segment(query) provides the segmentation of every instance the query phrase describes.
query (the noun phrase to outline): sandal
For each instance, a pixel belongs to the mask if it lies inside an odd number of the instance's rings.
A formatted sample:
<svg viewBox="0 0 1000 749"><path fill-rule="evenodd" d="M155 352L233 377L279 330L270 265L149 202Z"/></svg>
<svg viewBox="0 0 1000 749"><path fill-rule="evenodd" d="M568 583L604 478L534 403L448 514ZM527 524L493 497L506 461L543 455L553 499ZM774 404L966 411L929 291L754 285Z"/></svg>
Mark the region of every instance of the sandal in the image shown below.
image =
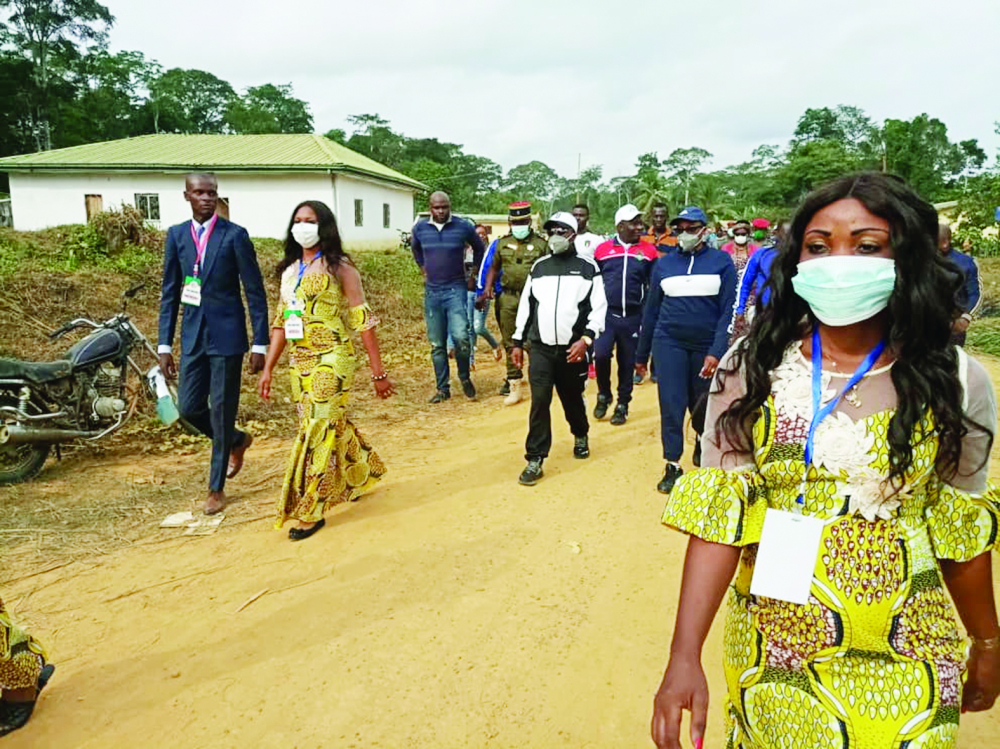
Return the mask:
<svg viewBox="0 0 1000 749"><path fill-rule="evenodd" d="M52 676L55 670L55 665L47 664L42 669L38 678L36 696L35 700L20 702L8 702L0 701L0 737L24 726L31 717L39 695Z"/></svg>
<svg viewBox="0 0 1000 749"><path fill-rule="evenodd" d="M298 528L294 528L290 529L288 535L290 540L295 541L305 540L325 526L325 519L321 519L310 528L306 529Z"/></svg>

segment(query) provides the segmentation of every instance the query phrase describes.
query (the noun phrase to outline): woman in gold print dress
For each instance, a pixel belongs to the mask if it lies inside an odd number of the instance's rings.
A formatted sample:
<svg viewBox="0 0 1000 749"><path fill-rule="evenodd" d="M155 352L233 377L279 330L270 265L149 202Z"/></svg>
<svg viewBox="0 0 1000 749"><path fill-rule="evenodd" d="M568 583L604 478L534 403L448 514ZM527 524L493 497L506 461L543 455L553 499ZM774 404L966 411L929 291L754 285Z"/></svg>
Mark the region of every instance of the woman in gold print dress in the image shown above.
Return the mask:
<svg viewBox="0 0 1000 749"><path fill-rule="evenodd" d="M997 403L986 368L949 343L959 281L936 252L937 212L901 180L876 172L840 178L806 197L771 268L771 297L747 335L724 357L709 398L701 469L685 474L673 488L662 522L690 535L669 664L654 704L653 737L659 749L681 749L681 711L691 711L691 744L732 749L955 749L961 712L989 710L1000 692L1000 626L995 605L991 560L1000 527L1000 494L988 481L988 455L997 426ZM726 735L704 740L709 691L701 663L702 646L716 612L725 599L724 659ZM963 642L955 617L956 608L971 642Z"/></svg>
<svg viewBox="0 0 1000 749"><path fill-rule="evenodd" d="M393 395L393 386L382 366L375 329L378 322L365 300L359 272L343 249L334 214L320 201L305 201L294 210L285 245L285 256L278 269L281 279L281 298L273 325L268 357L259 382L260 397L269 399L273 369L288 344L293 398L299 411L300 425L292 449L278 502L276 527L280 529L290 519L298 522L289 532L290 540L306 539L325 525L323 514L327 506L353 500L372 488L387 470L375 450L345 414L357 363L350 333L358 331L369 356L375 390L381 399Z"/></svg>

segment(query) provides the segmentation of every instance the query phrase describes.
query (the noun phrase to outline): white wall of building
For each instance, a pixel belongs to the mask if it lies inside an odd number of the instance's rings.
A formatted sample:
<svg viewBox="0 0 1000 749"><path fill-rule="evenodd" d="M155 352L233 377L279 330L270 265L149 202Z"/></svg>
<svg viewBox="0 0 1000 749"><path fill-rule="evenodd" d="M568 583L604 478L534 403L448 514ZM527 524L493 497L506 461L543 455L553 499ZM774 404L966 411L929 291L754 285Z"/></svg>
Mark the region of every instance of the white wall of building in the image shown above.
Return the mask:
<svg viewBox="0 0 1000 749"><path fill-rule="evenodd" d="M252 236L282 238L286 230L292 209L304 199L320 200L331 206L336 213L345 244L350 249L393 247L398 243L398 230L408 230L414 221L412 191L357 178L319 173L275 174L241 174L219 173L219 195L229 200L231 220L245 227ZM184 174L136 172L47 173L10 173L12 207L15 229L29 231L67 224L77 224L86 222L86 195L100 195L104 210L123 204L135 205L137 194L158 195L160 210L159 226L163 228L190 219L190 207L183 198ZM363 200L363 227L354 226L354 199ZM391 229L383 228L383 206L386 202L390 207Z"/></svg>
<svg viewBox="0 0 1000 749"><path fill-rule="evenodd" d="M332 205L345 246L351 249L386 249L399 245L399 231L409 231L414 221L414 210L413 191L394 187L372 180L339 174L334 177L335 204ZM361 201L363 226L356 226L355 201ZM384 226L384 208L387 204L389 212L389 227Z"/></svg>

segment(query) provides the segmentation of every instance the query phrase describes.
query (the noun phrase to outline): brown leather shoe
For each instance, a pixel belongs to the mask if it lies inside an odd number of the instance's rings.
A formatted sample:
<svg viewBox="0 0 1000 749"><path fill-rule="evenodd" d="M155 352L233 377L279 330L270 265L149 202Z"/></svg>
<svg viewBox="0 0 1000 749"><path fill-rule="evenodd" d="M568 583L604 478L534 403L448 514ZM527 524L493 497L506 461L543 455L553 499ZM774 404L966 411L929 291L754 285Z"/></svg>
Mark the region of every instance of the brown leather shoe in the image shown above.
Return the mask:
<svg viewBox="0 0 1000 749"><path fill-rule="evenodd" d="M222 490L217 492L209 492L203 510L205 515L213 515L222 511L226 505L226 497Z"/></svg>
<svg viewBox="0 0 1000 749"><path fill-rule="evenodd" d="M234 478L240 471L243 465L245 452L253 444L253 435L246 431L244 440L241 445L232 448L230 456L227 474L228 479Z"/></svg>

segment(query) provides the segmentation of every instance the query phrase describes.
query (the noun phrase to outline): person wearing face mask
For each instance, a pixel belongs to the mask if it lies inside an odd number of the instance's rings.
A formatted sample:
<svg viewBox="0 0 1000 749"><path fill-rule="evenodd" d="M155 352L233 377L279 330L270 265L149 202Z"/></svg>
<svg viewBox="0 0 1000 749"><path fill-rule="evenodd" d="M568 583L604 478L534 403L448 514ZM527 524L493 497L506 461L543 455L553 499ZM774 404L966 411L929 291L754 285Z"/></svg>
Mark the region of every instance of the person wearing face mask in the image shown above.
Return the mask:
<svg viewBox="0 0 1000 749"><path fill-rule="evenodd" d="M367 352L372 373L370 378L376 395L383 399L391 396L395 388L382 365L375 327L379 321L366 302L361 277L350 256L344 252L336 220L330 208L320 201L304 201L293 211L283 258L277 269L280 280L280 306L272 325L271 346L257 387L262 400L270 400L273 372L287 345L293 397L300 417L298 434L294 440L277 506L276 528L280 529L286 522L297 521L288 534L292 542L306 539L325 526L324 512L334 505L356 499L373 488L387 470L377 454L346 413L357 364L351 333L358 333Z"/></svg>
<svg viewBox="0 0 1000 749"><path fill-rule="evenodd" d="M735 296L736 274L732 259L726 253L706 246L707 216L697 205L683 209L671 223L678 232L678 250L659 259L653 268L637 354L636 372L643 377L646 373L646 363L652 353L658 372L658 389L661 419L661 439L666 466L663 478L657 485L658 492L668 493L683 472L680 465L684 447L684 415L690 410L694 430L699 437L703 433L704 401L710 379L726 349ZM694 463L699 463L700 447L696 441Z"/></svg>
<svg viewBox="0 0 1000 749"><path fill-rule="evenodd" d="M749 220L738 220L730 227L728 234L733 240L722 245L720 249L730 255L733 259L737 273L741 275L749 260L761 247L750 238L752 230Z"/></svg>
<svg viewBox="0 0 1000 749"><path fill-rule="evenodd" d="M625 424L634 386L634 370L644 302L647 294L651 269L658 256L653 244L639 242L643 229L641 213L634 205L624 205L615 214L616 236L600 245L596 250L595 259L600 270L607 299L607 313L604 330L595 343L594 354L598 390L597 401L593 414L595 419L603 419L613 400L611 386L612 355L617 350L618 398L610 423L617 426Z"/></svg>
<svg viewBox="0 0 1000 749"><path fill-rule="evenodd" d="M533 486L543 475L542 463L548 456L552 442L550 406L554 389L558 394L574 440L573 456L578 459L589 458L588 423L583 394L587 379L587 351L604 327L606 302L601 275L593 261L577 255L574 245L577 223L571 214L559 211L543 227L549 234L550 254L533 263L520 298L512 341L512 360L518 368L522 367L525 344L531 345L531 363L529 371L531 390L531 405L526 450L527 465L519 477L519 484Z"/></svg>
<svg viewBox="0 0 1000 749"><path fill-rule="evenodd" d="M652 734L657 747L678 747L682 711L691 710L691 741L702 745L709 697L700 650L721 602L726 599L726 733L709 744L760 749L794 743L799 746L956 747L961 713L991 709L1000 690L1000 628L995 605L991 558L1000 516L1000 495L988 480L990 448L997 423L996 396L985 368L950 342L959 282L937 252L937 211L900 179L877 172L836 179L805 197L771 271L772 293L749 334L723 359L709 399L703 468L679 479L663 511L663 523L690 535L669 664L654 703ZM955 608L972 643L967 647L959 634Z"/></svg>
<svg viewBox="0 0 1000 749"><path fill-rule="evenodd" d="M738 314L734 315L734 320L729 338L730 345L737 338L745 334L747 329L747 322L743 313L748 304L752 309L754 301L753 297L743 300L743 306L739 307L743 281L752 258L756 256L760 246L751 240L752 227L748 220L737 220L727 232L733 240L722 245L720 249L732 257L739 281L739 289L737 297Z"/></svg>
<svg viewBox="0 0 1000 749"><path fill-rule="evenodd" d="M510 234L498 238L492 262L489 266L483 286L483 293L486 300L494 299L496 281L500 280L501 292L496 298L496 316L507 358L506 378L500 392L505 396L504 405L515 405L525 398L523 375L520 365L515 365L511 355L519 301L533 263L548 253L547 240L535 232L532 226L531 203L527 201L520 201L509 204L509 216Z"/></svg>

